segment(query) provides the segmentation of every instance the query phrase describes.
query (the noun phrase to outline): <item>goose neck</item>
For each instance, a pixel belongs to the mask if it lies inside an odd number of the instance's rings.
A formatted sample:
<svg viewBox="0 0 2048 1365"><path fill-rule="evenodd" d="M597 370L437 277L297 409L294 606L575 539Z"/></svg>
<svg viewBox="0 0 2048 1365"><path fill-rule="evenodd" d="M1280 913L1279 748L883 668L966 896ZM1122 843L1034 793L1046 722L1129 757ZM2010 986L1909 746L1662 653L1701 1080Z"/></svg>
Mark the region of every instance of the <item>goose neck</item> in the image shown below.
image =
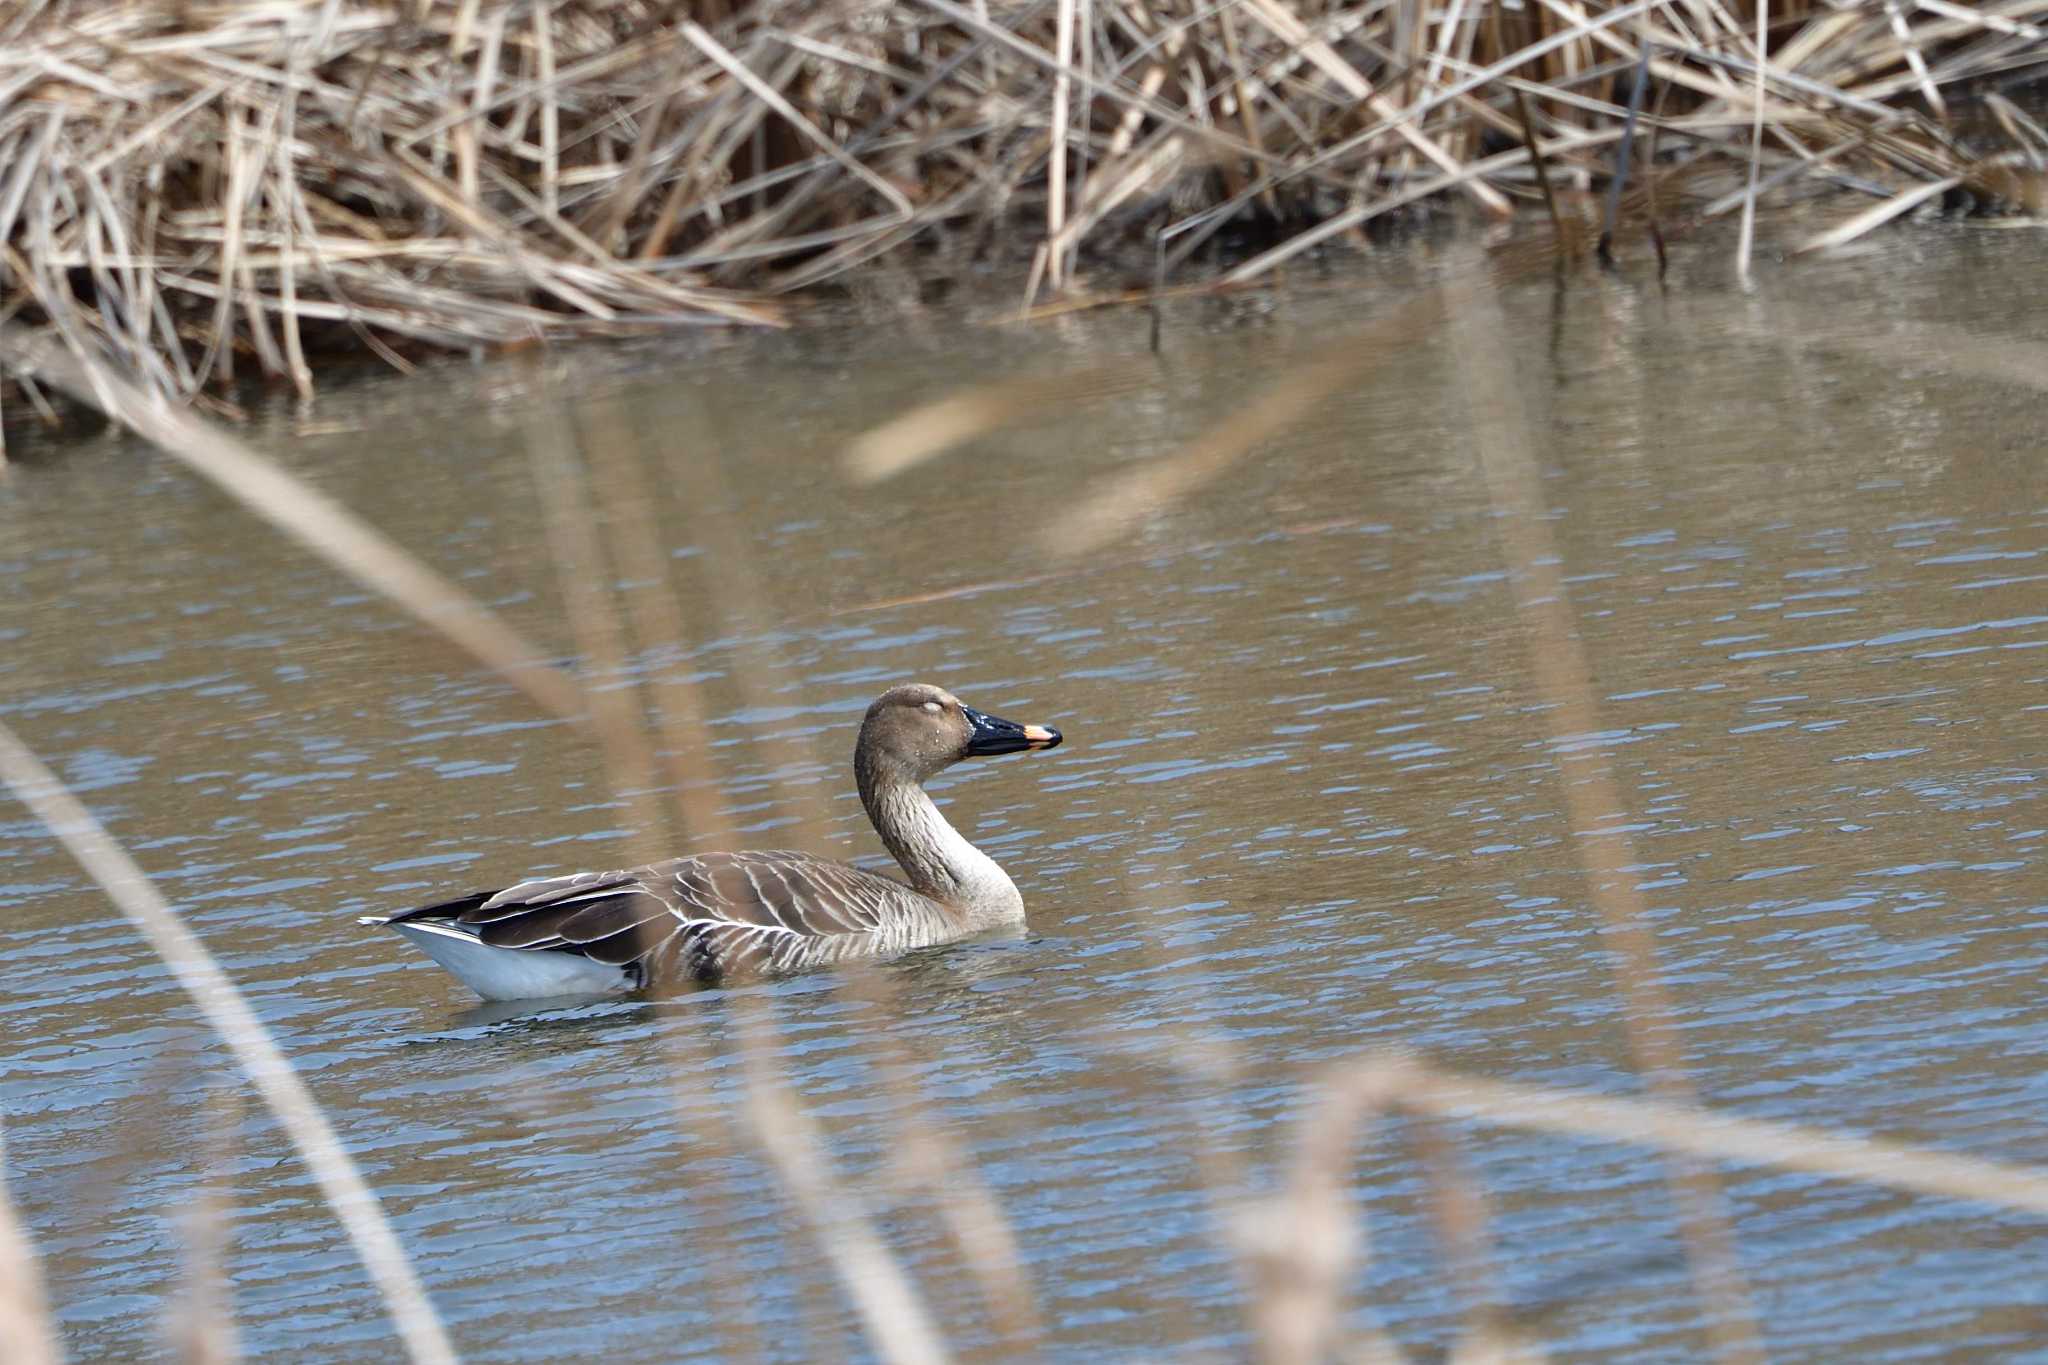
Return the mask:
<svg viewBox="0 0 2048 1365"><path fill-rule="evenodd" d="M1022 918L1022 897L1001 867L954 829L920 785L913 781L887 778L863 765L858 775L861 800L877 833L904 871L912 888L975 925L993 925Z"/></svg>

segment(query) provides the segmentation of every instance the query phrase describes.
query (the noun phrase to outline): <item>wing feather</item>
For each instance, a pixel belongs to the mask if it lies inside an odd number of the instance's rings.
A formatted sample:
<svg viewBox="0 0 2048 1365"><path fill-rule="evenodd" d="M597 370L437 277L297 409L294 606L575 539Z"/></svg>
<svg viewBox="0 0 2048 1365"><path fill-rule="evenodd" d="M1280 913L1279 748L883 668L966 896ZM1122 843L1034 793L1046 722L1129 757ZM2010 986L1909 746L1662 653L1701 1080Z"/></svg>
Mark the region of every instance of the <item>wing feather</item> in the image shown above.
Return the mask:
<svg viewBox="0 0 2048 1365"><path fill-rule="evenodd" d="M490 946L524 950L573 952L606 963L635 969L642 986L674 982L715 982L785 970L860 954L894 915L924 899L900 881L797 851L710 853L631 869L535 879L408 914L423 917L439 914L472 929Z"/></svg>

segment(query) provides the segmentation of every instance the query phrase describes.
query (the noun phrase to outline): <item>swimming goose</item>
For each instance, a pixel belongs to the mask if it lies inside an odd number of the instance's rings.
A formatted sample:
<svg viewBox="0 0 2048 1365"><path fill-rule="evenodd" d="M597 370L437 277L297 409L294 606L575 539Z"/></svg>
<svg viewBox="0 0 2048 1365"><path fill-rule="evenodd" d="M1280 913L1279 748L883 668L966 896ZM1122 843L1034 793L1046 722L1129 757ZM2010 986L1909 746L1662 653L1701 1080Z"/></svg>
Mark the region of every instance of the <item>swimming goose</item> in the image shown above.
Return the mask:
<svg viewBox="0 0 2048 1365"><path fill-rule="evenodd" d="M940 687L908 683L885 692L865 712L854 754L855 781L869 820L908 878L906 882L804 853L784 851L710 853L619 871L542 878L361 922L400 932L486 1000L503 1000L675 987L781 974L852 958L897 953L1024 921L1022 897L1007 873L948 824L922 787L924 781L963 758L1058 747L1059 730L1013 722L977 712Z"/></svg>

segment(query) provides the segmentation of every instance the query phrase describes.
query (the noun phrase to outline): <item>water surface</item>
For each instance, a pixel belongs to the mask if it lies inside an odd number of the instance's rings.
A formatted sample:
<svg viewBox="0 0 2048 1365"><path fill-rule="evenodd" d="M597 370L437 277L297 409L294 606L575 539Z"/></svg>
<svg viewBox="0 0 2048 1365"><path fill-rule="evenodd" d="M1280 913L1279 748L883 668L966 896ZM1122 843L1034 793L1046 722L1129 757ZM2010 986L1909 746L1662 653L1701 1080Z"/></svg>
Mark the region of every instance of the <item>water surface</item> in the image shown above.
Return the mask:
<svg viewBox="0 0 2048 1365"><path fill-rule="evenodd" d="M971 1351L991 1327L928 1196L895 1180L904 1106L869 1036L905 1048L927 1120L962 1146L1012 1221L1057 1358L1245 1350L1245 1325L1198 1156L1204 1143L1267 1187L1322 1065L1387 1046L1489 1076L1634 1094L1616 987L1581 873L1450 350L1426 334L1223 477L1087 561L1049 563L1034 536L1104 477L1175 450L1439 268L1421 255L1170 313L1156 376L1125 397L1048 411L873 489L848 486L833 463L847 437L917 401L998 375L1144 362L1144 317L1116 311L1014 329L911 317L360 382L258 423L253 439L604 684L689 680L709 711L708 743L685 756L746 843L876 855L844 765L862 706L892 681L929 678L994 712L1062 727L1061 751L958 768L940 793L956 821L1014 872L1032 910L1029 936L921 953L883 972L898 1020L828 975L762 987L788 1077L951 1338ZM1558 546L1639 859L1638 877L1702 1094L1726 1110L2021 1162L2048 1162L2041 736L2048 703L2048 508L2038 390L1914 356L1924 322L2042 348L2039 235L1920 227L1852 259L1773 268L1753 295L1729 288L1726 252L1690 247L1668 291L1632 274L1519 285L1501 299ZM432 964L353 918L524 875L707 846L702 832L663 835L613 789L597 748L134 442L95 438L17 469L0 494L0 712L92 805L244 986L364 1166L466 1355L480 1361L832 1358L862 1351L856 1321L745 1129L734 996L519 1012L482 1010ZM307 1178L174 985L48 835L16 807L0 812L8 1175L78 1359L159 1358L195 1199L227 1181L226 1270L252 1358L388 1359L389 1325ZM1768 1342L1782 1359L2011 1359L2048 1341L2048 1230L2029 1217L1732 1166L1727 1195ZM1642 1152L1489 1130L1466 1134L1492 1201L1504 1296L1561 1359L1672 1359L1702 1346L1659 1167ZM620 677L577 657L530 467L543 416L566 410L586 442L636 447L653 488L667 588L616 570L630 593L674 591L686 639L633 652ZM1448 1345L1458 1317L1402 1124L1360 1143L1355 1204L1372 1237L1352 1311L1425 1352Z"/></svg>

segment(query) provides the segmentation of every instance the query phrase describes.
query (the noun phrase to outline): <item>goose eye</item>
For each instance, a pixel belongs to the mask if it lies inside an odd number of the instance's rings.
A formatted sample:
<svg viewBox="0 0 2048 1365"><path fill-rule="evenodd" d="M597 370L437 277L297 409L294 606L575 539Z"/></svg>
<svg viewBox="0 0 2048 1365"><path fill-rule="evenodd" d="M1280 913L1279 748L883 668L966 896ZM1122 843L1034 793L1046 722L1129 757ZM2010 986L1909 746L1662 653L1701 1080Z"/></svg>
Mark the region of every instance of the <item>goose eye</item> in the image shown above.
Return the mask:
<svg viewBox="0 0 2048 1365"><path fill-rule="evenodd" d="M927 701L923 703L923 710L932 714L940 714L943 709L940 703L933 701Z"/></svg>

